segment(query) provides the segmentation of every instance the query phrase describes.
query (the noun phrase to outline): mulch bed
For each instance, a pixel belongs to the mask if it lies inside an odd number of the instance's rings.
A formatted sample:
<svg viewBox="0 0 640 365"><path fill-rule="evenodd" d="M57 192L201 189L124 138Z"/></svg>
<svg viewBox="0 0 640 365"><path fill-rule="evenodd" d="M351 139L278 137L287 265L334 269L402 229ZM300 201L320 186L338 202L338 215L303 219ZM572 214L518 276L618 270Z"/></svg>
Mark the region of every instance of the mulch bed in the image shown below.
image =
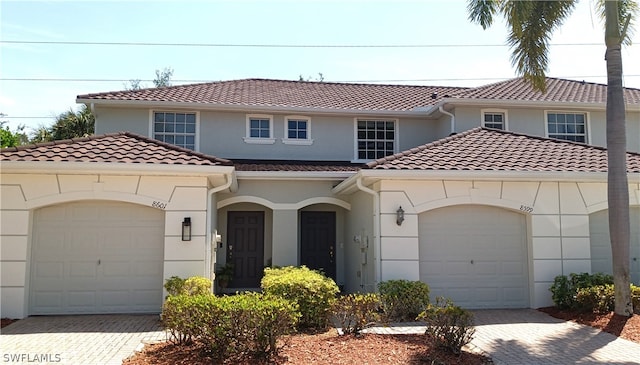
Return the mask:
<svg viewBox="0 0 640 365"><path fill-rule="evenodd" d="M617 315L613 312L601 314L571 310L563 310L553 307L547 307L537 309L556 318L591 326L625 339L635 342L640 343L640 314L635 314L631 317Z"/></svg>
<svg viewBox="0 0 640 365"><path fill-rule="evenodd" d="M280 342L281 348L276 357L269 359L227 359L219 364L314 364L318 365L335 364L429 364L433 365L464 364L473 365L492 364L491 360L481 355L464 352L459 356L437 349L429 348L426 335L389 335L365 334L357 337L351 335L339 336L333 329L319 334L298 334L286 337ZM146 346L143 351L127 359L122 363L127 365L192 364L198 365L216 363L211 361L198 346L182 347L169 343L161 343Z"/></svg>
<svg viewBox="0 0 640 365"><path fill-rule="evenodd" d="M17 321L16 319L2 318L0 321L0 328L3 328L16 321Z"/></svg>

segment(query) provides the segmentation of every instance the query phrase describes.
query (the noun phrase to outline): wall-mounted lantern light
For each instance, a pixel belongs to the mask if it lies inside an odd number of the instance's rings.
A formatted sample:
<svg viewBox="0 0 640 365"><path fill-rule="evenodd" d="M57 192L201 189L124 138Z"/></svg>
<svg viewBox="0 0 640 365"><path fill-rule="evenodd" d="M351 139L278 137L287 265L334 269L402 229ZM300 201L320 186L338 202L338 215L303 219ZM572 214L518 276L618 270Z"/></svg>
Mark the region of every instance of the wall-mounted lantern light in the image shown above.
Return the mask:
<svg viewBox="0 0 640 365"><path fill-rule="evenodd" d="M185 217L182 223L182 241L190 241L191 239L191 221L190 217Z"/></svg>
<svg viewBox="0 0 640 365"><path fill-rule="evenodd" d="M404 211L401 206L400 206L396 212L396 222L398 226L400 226L404 220Z"/></svg>

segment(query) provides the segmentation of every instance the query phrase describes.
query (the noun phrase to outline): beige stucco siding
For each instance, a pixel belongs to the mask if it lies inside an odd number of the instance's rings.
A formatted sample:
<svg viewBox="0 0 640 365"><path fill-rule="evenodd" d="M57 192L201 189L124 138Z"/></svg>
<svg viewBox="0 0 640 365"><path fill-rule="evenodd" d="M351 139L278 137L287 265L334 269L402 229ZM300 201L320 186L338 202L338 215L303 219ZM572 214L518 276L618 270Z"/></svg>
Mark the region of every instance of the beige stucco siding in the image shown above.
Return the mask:
<svg viewBox="0 0 640 365"><path fill-rule="evenodd" d="M530 306L536 308L552 304L549 288L555 276L575 272L591 272L589 214L606 206L606 183L511 181L438 180L418 181L387 180L380 183L381 267L381 281L401 278L415 280L420 276L417 253L419 248L418 214L443 207L470 204L498 207L524 215L527 223L527 241L528 262L524 263L529 271ZM630 188L632 206L640 205L639 183L631 183ZM397 209L400 205L405 210L405 220L400 227L395 222Z"/></svg>
<svg viewBox="0 0 640 365"><path fill-rule="evenodd" d="M29 272L33 212L42 207L81 201L101 201L126 202L155 208L163 211L165 223L164 240L164 266L163 279L176 275L181 276L204 275L206 223L206 206L208 182L206 177L195 177L93 174L83 174L61 173L53 174L3 173L1 186L2 204L0 209L1 231L0 235L2 276L0 280L2 295L2 317L21 318L28 315L29 285ZM192 240L187 242L181 241L181 223L186 216L192 219Z"/></svg>

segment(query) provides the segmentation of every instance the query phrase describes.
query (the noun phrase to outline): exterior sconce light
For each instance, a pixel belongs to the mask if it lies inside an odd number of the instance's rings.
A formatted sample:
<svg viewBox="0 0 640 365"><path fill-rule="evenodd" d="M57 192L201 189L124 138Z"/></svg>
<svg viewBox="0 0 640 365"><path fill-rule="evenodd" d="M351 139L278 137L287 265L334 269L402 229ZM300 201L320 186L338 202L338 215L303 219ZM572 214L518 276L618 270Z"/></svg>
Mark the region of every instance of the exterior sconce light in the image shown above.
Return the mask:
<svg viewBox="0 0 640 365"><path fill-rule="evenodd" d="M396 212L396 222L398 226L402 226L401 225L405 218L404 217L404 211L401 206L400 206Z"/></svg>
<svg viewBox="0 0 640 365"><path fill-rule="evenodd" d="M185 217L182 223L182 241L191 241L191 221L190 217Z"/></svg>

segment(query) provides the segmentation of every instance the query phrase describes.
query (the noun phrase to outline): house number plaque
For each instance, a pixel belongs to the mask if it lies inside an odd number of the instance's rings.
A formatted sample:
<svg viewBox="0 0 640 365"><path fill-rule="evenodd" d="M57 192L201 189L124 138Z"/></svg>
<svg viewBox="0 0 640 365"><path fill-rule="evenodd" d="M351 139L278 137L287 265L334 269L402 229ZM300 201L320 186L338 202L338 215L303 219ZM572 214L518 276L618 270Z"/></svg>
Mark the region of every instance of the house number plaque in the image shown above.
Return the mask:
<svg viewBox="0 0 640 365"><path fill-rule="evenodd" d="M167 203L165 203L157 201L153 201L153 203L151 205L152 207L163 210L167 208L166 207Z"/></svg>
<svg viewBox="0 0 640 365"><path fill-rule="evenodd" d="M520 210L525 212L528 213L532 213L533 211L533 207L528 206L524 205L521 205L520 208Z"/></svg>

